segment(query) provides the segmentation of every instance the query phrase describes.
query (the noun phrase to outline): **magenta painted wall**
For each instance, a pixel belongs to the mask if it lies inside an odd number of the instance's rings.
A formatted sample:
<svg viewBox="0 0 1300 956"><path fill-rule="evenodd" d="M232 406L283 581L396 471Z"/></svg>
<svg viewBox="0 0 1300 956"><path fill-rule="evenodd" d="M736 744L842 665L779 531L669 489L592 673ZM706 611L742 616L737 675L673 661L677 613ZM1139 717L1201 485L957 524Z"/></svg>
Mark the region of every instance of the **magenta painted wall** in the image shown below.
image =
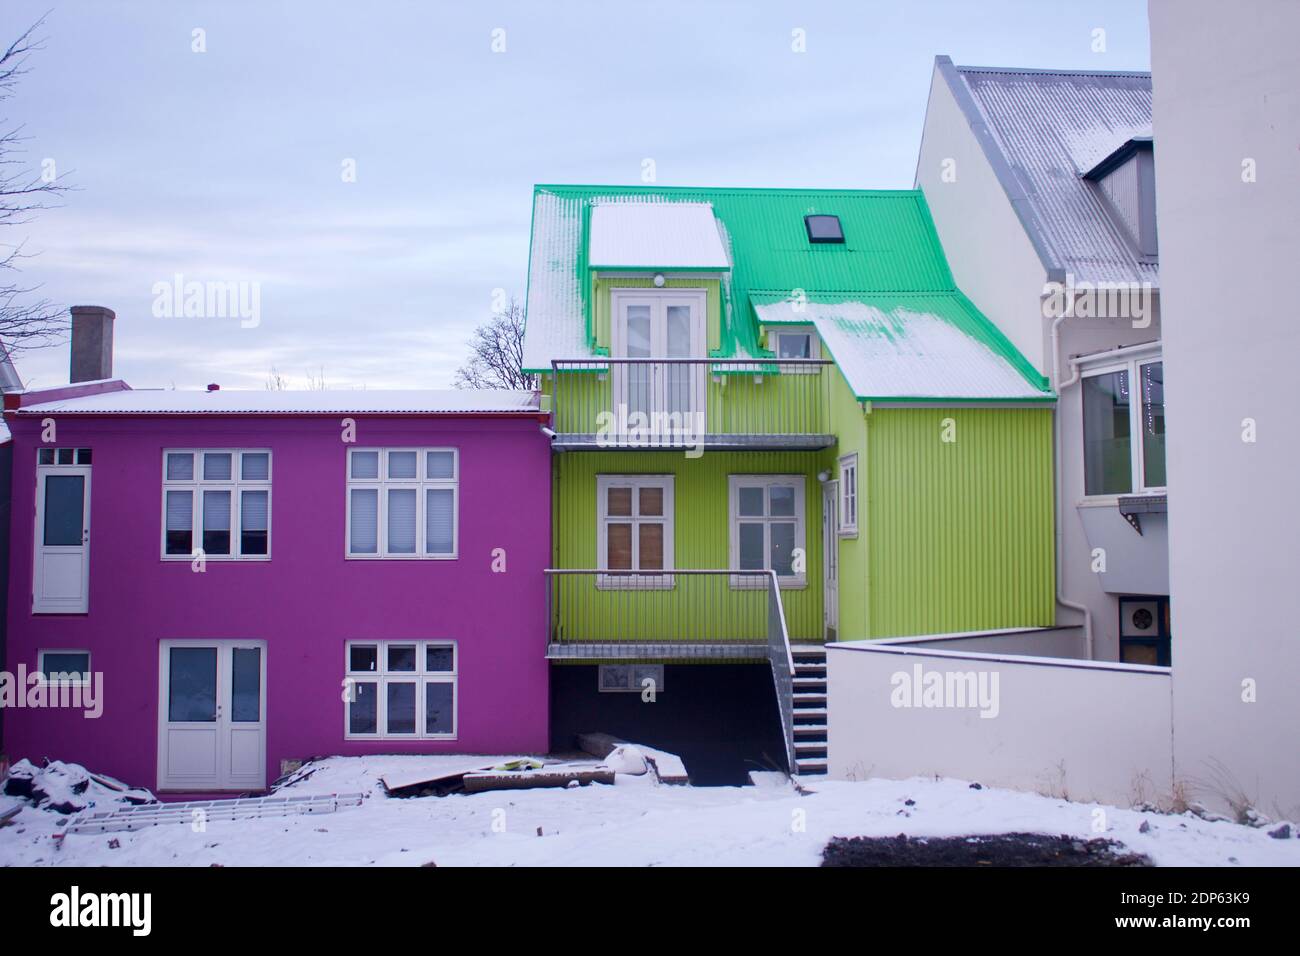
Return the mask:
<svg viewBox="0 0 1300 956"><path fill-rule="evenodd" d="M35 468L40 419L6 416L14 436L13 507L7 669L36 668L38 648L90 649L93 669L104 673L104 713L90 720L77 711L6 709L4 749L10 757L69 759L141 786L156 787L159 642L165 639L261 639L267 643L267 781L278 777L281 758L370 753L543 753L549 744L544 575L550 556L550 450L535 418L386 417L357 415L357 446L457 447L460 451L459 556L456 560L345 560L345 451L338 417L61 417L56 446L92 448L89 614L31 615ZM205 574L160 557L163 448L269 447L273 452L270 562L208 562ZM345 640L438 639L459 642L458 737L455 741L346 741L341 698ZM492 572L492 551L506 549L506 573Z"/></svg>

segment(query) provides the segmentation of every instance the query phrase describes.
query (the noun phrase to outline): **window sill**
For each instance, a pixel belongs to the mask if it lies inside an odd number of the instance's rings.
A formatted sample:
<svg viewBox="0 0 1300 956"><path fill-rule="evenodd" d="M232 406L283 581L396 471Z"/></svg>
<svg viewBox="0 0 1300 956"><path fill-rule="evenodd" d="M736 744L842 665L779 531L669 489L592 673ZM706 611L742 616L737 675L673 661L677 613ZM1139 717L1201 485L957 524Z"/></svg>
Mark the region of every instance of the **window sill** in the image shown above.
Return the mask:
<svg viewBox="0 0 1300 956"><path fill-rule="evenodd" d="M368 554L345 554L345 560L354 561L449 561L458 559L458 554L436 555L418 555L400 554L380 555Z"/></svg>
<svg viewBox="0 0 1300 956"><path fill-rule="evenodd" d="M391 734L344 734L345 741L356 741L360 742L371 741L389 742L404 741L412 742L425 741L454 741L458 739L458 734L443 735Z"/></svg>
<svg viewBox="0 0 1300 956"><path fill-rule="evenodd" d="M837 536L841 539L857 539L859 536L859 532L858 528L854 527L852 528L845 528L837 531Z"/></svg>
<svg viewBox="0 0 1300 956"><path fill-rule="evenodd" d="M237 563L268 563L271 559L271 555L241 556L203 554L202 559L206 562ZM200 559L192 555L164 555L159 559L164 563L188 564Z"/></svg>

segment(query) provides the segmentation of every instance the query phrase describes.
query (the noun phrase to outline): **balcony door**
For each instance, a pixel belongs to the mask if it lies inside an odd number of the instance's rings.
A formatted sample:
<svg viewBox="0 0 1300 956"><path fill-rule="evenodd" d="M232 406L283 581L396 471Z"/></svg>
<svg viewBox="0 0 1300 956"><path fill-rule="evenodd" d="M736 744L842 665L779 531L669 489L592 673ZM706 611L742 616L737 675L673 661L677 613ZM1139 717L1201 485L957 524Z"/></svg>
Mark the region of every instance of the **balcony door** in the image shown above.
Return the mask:
<svg viewBox="0 0 1300 956"><path fill-rule="evenodd" d="M636 290L612 292L611 357L645 361L614 363L612 379L615 411L622 432L646 432L654 438L702 434L705 429L706 364L662 360L705 358L705 293L698 290Z"/></svg>
<svg viewBox="0 0 1300 956"><path fill-rule="evenodd" d="M91 468L89 464L89 449L41 449L41 463L37 468L37 497L33 586L33 613L85 613L88 609L88 590Z"/></svg>

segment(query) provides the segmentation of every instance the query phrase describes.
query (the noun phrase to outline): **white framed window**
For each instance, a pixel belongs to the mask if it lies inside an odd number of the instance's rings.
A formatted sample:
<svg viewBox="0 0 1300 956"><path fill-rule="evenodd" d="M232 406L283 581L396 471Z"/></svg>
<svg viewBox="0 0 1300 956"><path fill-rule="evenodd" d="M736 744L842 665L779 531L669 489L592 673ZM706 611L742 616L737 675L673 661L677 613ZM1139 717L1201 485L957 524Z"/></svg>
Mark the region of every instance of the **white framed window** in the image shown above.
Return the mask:
<svg viewBox="0 0 1300 956"><path fill-rule="evenodd" d="M344 713L344 739L455 739L457 735L458 652L455 641L437 640L352 640L345 644Z"/></svg>
<svg viewBox="0 0 1300 956"><path fill-rule="evenodd" d="M768 347L778 359L821 359L820 338L812 327L781 327L771 329L768 333ZM783 374L815 374L821 370L818 366L785 365L780 367Z"/></svg>
<svg viewBox="0 0 1300 956"><path fill-rule="evenodd" d="M859 500L858 481L858 455L854 453L839 458L840 474L838 483L839 503L839 519L838 534L845 537L855 537L858 532L858 504Z"/></svg>
<svg viewBox="0 0 1300 956"><path fill-rule="evenodd" d="M210 560L269 560L271 556L271 453L269 449L165 449L163 454L162 553L163 560L191 561L197 548Z"/></svg>
<svg viewBox="0 0 1300 956"><path fill-rule="evenodd" d="M611 571L671 571L674 567L674 478L670 475L597 475L597 562L601 569ZM611 573L598 576L597 586L609 588L663 588L673 586L672 576L636 575L622 576Z"/></svg>
<svg viewBox="0 0 1300 956"><path fill-rule="evenodd" d="M781 585L787 587L806 587L805 477L800 475L731 475L729 481L730 566L734 569L759 571L776 570ZM766 587L761 580L750 580L737 575L731 580L734 587Z"/></svg>
<svg viewBox="0 0 1300 956"><path fill-rule="evenodd" d="M1089 497L1146 493L1159 494L1166 491L1165 438L1165 416L1163 386L1163 364L1160 357L1149 355L1120 362L1094 366L1083 371L1081 382L1084 447L1084 494Z"/></svg>
<svg viewBox="0 0 1300 956"><path fill-rule="evenodd" d="M648 689L657 694L664 690L664 664L619 664L617 665L598 665L598 691L602 693L642 693Z"/></svg>
<svg viewBox="0 0 1300 956"><path fill-rule="evenodd" d="M455 559L458 554L458 502L459 456L456 448L393 448L351 448L347 455L345 545L347 558L376 559Z"/></svg>
<svg viewBox="0 0 1300 956"><path fill-rule="evenodd" d="M73 686L87 686L90 682L91 676L90 659L90 651L78 650L41 649L38 653L38 667L39 679L43 682L56 685Z"/></svg>

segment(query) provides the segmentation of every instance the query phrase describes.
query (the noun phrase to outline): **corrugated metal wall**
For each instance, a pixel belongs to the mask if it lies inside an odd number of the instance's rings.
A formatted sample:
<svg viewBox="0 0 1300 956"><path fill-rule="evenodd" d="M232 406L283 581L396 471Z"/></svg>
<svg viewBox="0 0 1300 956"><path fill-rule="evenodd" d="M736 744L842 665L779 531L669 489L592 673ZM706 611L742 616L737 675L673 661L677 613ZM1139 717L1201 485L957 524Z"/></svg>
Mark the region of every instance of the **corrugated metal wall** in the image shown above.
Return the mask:
<svg viewBox="0 0 1300 956"><path fill-rule="evenodd" d="M1052 474L1052 414L1050 410L1005 408L877 409L867 419L868 449L865 466L870 637L880 637L1021 626L1045 626L1054 623L1054 518ZM956 441L943 441L947 419L952 421ZM842 578L841 591L852 585Z"/></svg>

